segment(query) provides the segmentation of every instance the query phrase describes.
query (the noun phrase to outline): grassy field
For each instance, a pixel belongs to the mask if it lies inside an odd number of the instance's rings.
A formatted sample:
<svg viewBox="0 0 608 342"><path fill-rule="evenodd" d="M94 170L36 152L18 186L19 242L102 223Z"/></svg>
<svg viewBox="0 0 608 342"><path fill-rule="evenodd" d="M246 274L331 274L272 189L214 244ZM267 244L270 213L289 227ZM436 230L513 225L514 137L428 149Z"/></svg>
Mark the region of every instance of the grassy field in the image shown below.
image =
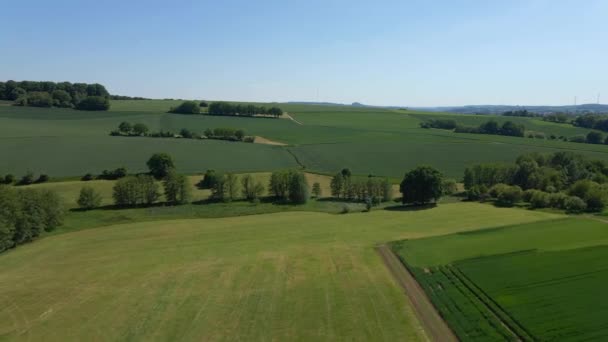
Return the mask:
<svg viewBox="0 0 608 342"><path fill-rule="evenodd" d="M499 209L486 205L469 203L443 205L430 210L398 211L379 210L364 214L335 215L319 213L295 212L219 219L169 220L116 225L51 236L0 255L0 339L39 340L244 340L424 340L424 335L406 300L373 248L378 243L390 240L421 237L493 226L497 224L514 224L556 218L552 214L512 209Z"/></svg>
<svg viewBox="0 0 608 342"><path fill-rule="evenodd" d="M608 312L608 305L598 300L602 295L608 276L608 227L605 222L575 218L570 218L480 231L460 233L439 237L397 242L393 247L414 274L438 309L461 339L481 341L512 340L515 334L524 340L600 340L608 337L608 329L603 318Z"/></svg>
<svg viewBox="0 0 608 342"><path fill-rule="evenodd" d="M240 172L265 171L302 166L311 172L332 173L346 166L361 175L373 174L398 178L408 169L422 163L433 165L451 177L461 178L464 168L474 162L513 161L520 153L533 152L575 151L599 159L608 160L608 146L581 144L534 139L456 133L440 130L418 128L420 123L430 118L449 117L463 123L476 124L489 118L485 116L456 115L342 106L329 106L286 104L281 106L302 124L286 119L244 118L166 114L167 109L180 101L151 100L147 101L113 101L111 111L98 113L81 112L67 109L47 109L24 107L0 106L0 174L46 173L54 177L72 177L123 166L134 172L145 171L145 160L154 152L167 152L175 157L179 171L191 174L200 173L210 168ZM284 146L191 140L111 137L107 134L123 121L145 123L152 131L188 129L201 133L206 128L230 127L243 129L249 134L288 144ZM508 118L523 123L531 130L560 135L571 136L587 132L569 125L549 123L529 118ZM500 121L507 118L494 117Z"/></svg>

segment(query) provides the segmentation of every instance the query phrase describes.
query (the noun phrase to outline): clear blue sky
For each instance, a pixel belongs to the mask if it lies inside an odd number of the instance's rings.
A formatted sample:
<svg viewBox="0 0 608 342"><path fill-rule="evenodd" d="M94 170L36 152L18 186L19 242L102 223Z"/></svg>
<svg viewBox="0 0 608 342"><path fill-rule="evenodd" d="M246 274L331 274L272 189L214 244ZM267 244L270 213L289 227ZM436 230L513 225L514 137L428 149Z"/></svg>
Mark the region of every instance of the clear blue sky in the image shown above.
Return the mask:
<svg viewBox="0 0 608 342"><path fill-rule="evenodd" d="M47 1L2 1L0 13L0 79L98 82L107 86L111 93L135 96L261 101L307 101L358 102L380 105L434 106L475 104L571 104L577 95L579 103L595 102L599 92L608 104L608 0L568 1L551 0L465 1L345 1L319 0L297 1L127 1Z"/></svg>

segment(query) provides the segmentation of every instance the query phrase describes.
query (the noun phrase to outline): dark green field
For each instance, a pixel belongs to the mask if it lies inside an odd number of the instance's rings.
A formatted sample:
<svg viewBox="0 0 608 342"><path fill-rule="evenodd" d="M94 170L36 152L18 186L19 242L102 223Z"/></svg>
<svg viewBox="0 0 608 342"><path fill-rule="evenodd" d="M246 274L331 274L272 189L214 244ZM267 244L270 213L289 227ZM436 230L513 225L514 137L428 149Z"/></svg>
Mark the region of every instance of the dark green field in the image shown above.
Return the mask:
<svg viewBox="0 0 608 342"><path fill-rule="evenodd" d="M463 233L434 238L398 242L394 244L394 249L414 274L444 318L462 340L481 341L512 340L516 338L524 340L557 340L561 341L600 340L608 338L608 328L604 318L608 313L608 304L602 300L608 278L608 228L604 222L571 218L503 228Z"/></svg>
<svg viewBox="0 0 608 342"><path fill-rule="evenodd" d="M434 165L450 177L460 178L465 167L471 163L500 161L509 163L524 152L553 152L561 150L571 150L599 159L608 160L608 146L581 144L535 139L457 133L441 130L419 128L420 123L431 118L452 118L464 124L477 124L489 119L484 116L456 115L345 106L330 106L283 104L279 105L299 122L283 119L177 115L165 113L169 108L181 102L165 100L146 100L142 101L113 101L110 112L82 112L69 109L43 109L27 107L0 106L0 158L0 174L46 173L54 177L71 177L123 166L134 172L144 171L146 157L155 152L167 152L175 157L179 171L187 173L200 173L209 168L237 171L268 171L292 167L303 167L312 172L331 173L348 166L357 174L365 175L370 173L398 178L408 169L422 163ZM284 146L192 140L110 137L109 133L123 121L145 123L152 131L167 130L178 132L182 127L201 133L207 128L242 128L249 134L288 144ZM569 136L585 133L585 129L528 118L508 118L522 123L531 130ZM493 117L501 122L507 119L501 117Z"/></svg>

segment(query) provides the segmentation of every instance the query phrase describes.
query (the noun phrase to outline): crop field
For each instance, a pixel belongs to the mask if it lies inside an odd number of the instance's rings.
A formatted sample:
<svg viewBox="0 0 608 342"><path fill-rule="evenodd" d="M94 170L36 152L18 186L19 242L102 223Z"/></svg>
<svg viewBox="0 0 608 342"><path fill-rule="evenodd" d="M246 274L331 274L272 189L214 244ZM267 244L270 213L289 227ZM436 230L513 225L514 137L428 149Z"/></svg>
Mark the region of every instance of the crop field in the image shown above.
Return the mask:
<svg viewBox="0 0 608 342"><path fill-rule="evenodd" d="M514 340L602 340L608 336L608 330L604 318L608 313L608 304L601 300L608 277L608 227L605 222L575 218L569 218L500 228L460 233L427 239L400 241L393 244L393 248L419 281L438 310L461 339L479 341Z"/></svg>
<svg viewBox="0 0 608 342"><path fill-rule="evenodd" d="M179 172L193 174L203 172L209 168L239 172L256 172L298 167L312 172L331 173L346 167L361 175L373 174L398 178L408 169L423 163L433 165L450 177L459 179L465 167L475 162L510 162L523 152L537 152L574 151L599 159L608 160L608 146L583 144L534 139L457 133L440 130L419 128L420 123L431 118L452 118L467 125L489 120L487 116L458 115L344 106L326 106L295 104L280 104L300 123L287 119L276 119L166 114L167 109L181 102L173 100L145 100L141 101L113 101L109 112L81 112L68 109L0 106L0 174L12 173L19 176L29 171L48 174L52 177L73 177L124 166L131 172L145 171L145 160L154 152L167 152L175 158ZM123 121L146 124L151 131L168 130L176 132L183 128L202 133L205 129L227 127L244 129L248 135L259 136L289 145L280 146L200 140L112 137L108 134ZM530 130L568 136L587 133L585 129L528 118L507 118L523 123ZM492 117L499 121L507 119L503 117Z"/></svg>
<svg viewBox="0 0 608 342"><path fill-rule="evenodd" d="M21 340L257 340L426 340L407 300L374 250L376 244L391 240L416 238L491 227L497 224L516 224L552 220L561 216L542 212L495 208L489 205L470 203L444 204L434 209L405 211L376 210L369 213L341 215L307 212L295 212L212 219L145 221L145 214L139 222L69 232L64 231L0 255L0 339Z"/></svg>

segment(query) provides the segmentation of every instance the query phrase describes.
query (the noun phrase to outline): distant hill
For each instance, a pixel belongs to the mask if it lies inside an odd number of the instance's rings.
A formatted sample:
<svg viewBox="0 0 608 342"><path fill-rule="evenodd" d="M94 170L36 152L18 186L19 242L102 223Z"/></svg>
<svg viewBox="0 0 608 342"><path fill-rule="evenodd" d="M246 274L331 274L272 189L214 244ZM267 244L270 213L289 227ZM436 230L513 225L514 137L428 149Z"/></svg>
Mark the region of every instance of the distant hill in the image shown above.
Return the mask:
<svg viewBox="0 0 608 342"><path fill-rule="evenodd" d="M473 105L449 107L419 107L414 109L429 111L446 112L466 114L500 114L507 111L521 110L526 109L527 111L539 114L548 114L560 112L577 114L590 113L608 113L608 105L604 104L580 104L582 105L552 106L521 106L499 105Z"/></svg>

